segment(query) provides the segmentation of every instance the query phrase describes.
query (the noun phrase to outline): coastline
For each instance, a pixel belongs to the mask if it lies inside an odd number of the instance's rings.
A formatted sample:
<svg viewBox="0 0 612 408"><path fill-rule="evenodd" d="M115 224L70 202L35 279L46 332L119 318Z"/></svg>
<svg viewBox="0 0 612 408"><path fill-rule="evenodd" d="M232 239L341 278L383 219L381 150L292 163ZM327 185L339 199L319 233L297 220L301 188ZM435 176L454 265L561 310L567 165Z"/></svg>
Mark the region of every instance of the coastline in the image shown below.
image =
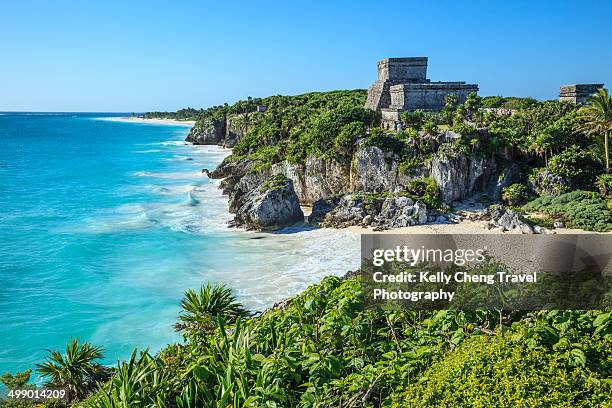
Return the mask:
<svg viewBox="0 0 612 408"><path fill-rule="evenodd" d="M396 228L380 231L375 231L373 227L352 226L346 228L360 235L365 234L495 234L499 235L504 234L516 234L521 235L520 231L507 231L503 232L493 229L486 229L483 223L478 221L462 220L456 223L432 223ZM565 228L558 228L553 230L555 234L609 234L612 232L602 233L577 229Z"/></svg>
<svg viewBox="0 0 612 408"><path fill-rule="evenodd" d="M151 124L172 125L177 125L193 127L197 121L178 120L174 119L152 118L126 117L102 117L96 119L100 120L116 122L139 123Z"/></svg>

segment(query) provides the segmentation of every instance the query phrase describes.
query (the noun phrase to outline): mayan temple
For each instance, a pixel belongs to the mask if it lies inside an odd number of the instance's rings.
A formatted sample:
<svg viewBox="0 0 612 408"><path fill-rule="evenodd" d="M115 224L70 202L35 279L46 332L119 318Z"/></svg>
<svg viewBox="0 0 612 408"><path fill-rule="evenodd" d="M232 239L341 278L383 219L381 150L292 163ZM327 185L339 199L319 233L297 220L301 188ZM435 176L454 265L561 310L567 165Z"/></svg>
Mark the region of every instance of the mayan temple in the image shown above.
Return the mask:
<svg viewBox="0 0 612 408"><path fill-rule="evenodd" d="M456 94L458 98L458 103L463 103L469 93L478 92L478 85L464 82L433 82L427 78L427 69L428 61L427 57L410 57L406 58L387 58L378 62L378 79L369 88L365 107L374 110L382 111L383 128L394 129L400 121L400 113L404 111L421 109L434 111L443 109L445 104L445 97L449 94Z"/></svg>
<svg viewBox="0 0 612 408"><path fill-rule="evenodd" d="M600 84L579 84L565 85L560 87L559 100L563 102L570 102L578 104L584 104L590 96L597 92L599 88L603 88L604 84L598 83Z"/></svg>

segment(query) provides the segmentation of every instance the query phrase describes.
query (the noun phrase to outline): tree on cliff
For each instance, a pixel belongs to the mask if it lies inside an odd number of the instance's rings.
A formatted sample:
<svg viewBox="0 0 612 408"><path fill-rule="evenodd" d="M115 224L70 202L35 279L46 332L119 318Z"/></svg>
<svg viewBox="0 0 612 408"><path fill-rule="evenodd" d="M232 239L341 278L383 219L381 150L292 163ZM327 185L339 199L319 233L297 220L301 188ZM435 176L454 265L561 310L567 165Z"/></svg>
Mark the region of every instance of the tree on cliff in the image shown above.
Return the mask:
<svg viewBox="0 0 612 408"><path fill-rule="evenodd" d="M604 148L606 172L610 171L609 156L609 136L612 129L612 100L607 89L601 88L589 98L587 104L579 110L580 116L583 121L582 129L588 133L604 137Z"/></svg>

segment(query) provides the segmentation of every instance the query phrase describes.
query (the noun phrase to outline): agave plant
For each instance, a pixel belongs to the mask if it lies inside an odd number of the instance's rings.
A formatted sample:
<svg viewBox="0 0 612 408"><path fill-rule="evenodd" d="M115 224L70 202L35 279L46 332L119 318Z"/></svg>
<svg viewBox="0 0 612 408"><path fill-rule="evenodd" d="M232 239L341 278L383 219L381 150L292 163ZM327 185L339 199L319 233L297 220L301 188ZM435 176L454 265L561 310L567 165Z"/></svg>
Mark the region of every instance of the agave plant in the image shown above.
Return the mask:
<svg viewBox="0 0 612 408"><path fill-rule="evenodd" d="M235 322L237 318L249 315L247 311L236 299L229 288L222 285L212 285L209 283L203 286L197 292L191 289L187 290L181 302L182 310L179 316L179 322L174 326L178 330L198 330L209 331L215 328L217 317L221 318L224 323L231 323Z"/></svg>
<svg viewBox="0 0 612 408"><path fill-rule="evenodd" d="M59 387L67 387L70 393L69 398L70 401L82 399L94 390L98 382L102 381L106 378L107 372L105 368L96 361L103 358L103 348L95 346L87 342L81 344L77 339L70 339L66 346L65 355L57 350L49 350L49 353L43 363L37 365L37 371L44 377L48 378L47 385Z"/></svg>
<svg viewBox="0 0 612 408"><path fill-rule="evenodd" d="M110 380L80 406L84 408L155 407L163 408L167 406L170 390L169 373L163 370L161 361L157 358L152 357L147 351L141 352L134 350L129 360L125 362L119 362L115 372Z"/></svg>

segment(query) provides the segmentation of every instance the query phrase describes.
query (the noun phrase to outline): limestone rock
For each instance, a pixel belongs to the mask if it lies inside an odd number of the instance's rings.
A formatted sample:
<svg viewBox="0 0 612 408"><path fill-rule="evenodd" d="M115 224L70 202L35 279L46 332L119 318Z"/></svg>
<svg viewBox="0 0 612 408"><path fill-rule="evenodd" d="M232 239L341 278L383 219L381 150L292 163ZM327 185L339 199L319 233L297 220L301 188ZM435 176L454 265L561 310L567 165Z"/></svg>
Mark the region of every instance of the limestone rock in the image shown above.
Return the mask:
<svg viewBox="0 0 612 408"><path fill-rule="evenodd" d="M407 196L392 196L384 198L365 198L360 194L346 195L337 201L334 208L327 211L322 221L322 226L342 228L355 225L372 226L377 230L404 227L428 223L429 213L425 204L420 201L415 202ZM324 204L314 205L318 209Z"/></svg>
<svg viewBox="0 0 612 408"><path fill-rule="evenodd" d="M529 179L529 185L539 196L556 197L570 190L569 183L562 177L549 172L550 171L544 170L538 173L535 177Z"/></svg>
<svg viewBox="0 0 612 408"><path fill-rule="evenodd" d="M322 198L316 201L313 205L311 213L308 219L309 223L312 224L320 223L325 217L331 211L336 208L340 201L340 197L336 196L328 198Z"/></svg>
<svg viewBox="0 0 612 408"><path fill-rule="evenodd" d="M500 177L501 178L497 181L493 195L493 200L497 201L501 200L502 195L502 191L504 188L509 186L520 181L520 169L517 164L513 164L505 170Z"/></svg>
<svg viewBox="0 0 612 408"><path fill-rule="evenodd" d="M351 179L351 187L352 191L378 192L389 191L393 191L396 185L397 169L397 161L393 159L392 155L375 146L359 147L353 157Z"/></svg>
<svg viewBox="0 0 612 408"><path fill-rule="evenodd" d="M210 119L193 127L192 128L185 140L197 145L222 145L224 140L225 130L225 121L221 120L214 120Z"/></svg>
<svg viewBox="0 0 612 408"><path fill-rule="evenodd" d="M440 189L440 196L443 202L449 203L466 198L480 191L487 191L491 189L491 184L493 179L496 175L496 162L490 158L461 155L435 154L432 160L430 173L431 177L435 179Z"/></svg>
<svg viewBox="0 0 612 408"><path fill-rule="evenodd" d="M271 230L289 224L304 220L304 215L300 207L298 198L293 188L293 183L288 178L275 176L271 178L259 187L249 192L242 204L236 211L234 222L235 225L244 226L249 229L260 230Z"/></svg>
<svg viewBox="0 0 612 408"><path fill-rule="evenodd" d="M488 209L483 218L489 218L493 224L503 231L519 232L525 234L533 234L534 232L532 227L521 219L519 215L513 211L502 206L493 206Z"/></svg>

